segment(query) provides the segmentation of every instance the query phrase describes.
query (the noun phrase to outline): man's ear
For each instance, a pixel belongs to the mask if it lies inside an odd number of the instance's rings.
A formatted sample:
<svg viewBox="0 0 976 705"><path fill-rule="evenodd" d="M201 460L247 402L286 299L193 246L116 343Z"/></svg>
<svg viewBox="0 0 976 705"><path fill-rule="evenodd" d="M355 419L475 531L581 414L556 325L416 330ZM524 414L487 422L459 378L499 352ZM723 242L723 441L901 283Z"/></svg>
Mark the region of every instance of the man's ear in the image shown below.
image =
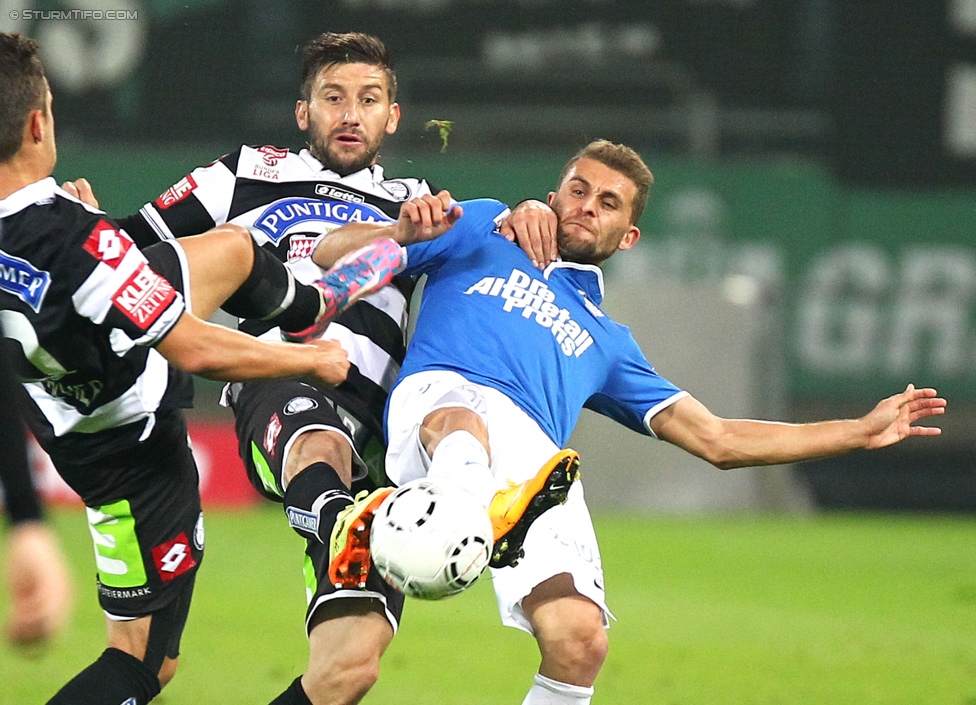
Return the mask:
<svg viewBox="0 0 976 705"><path fill-rule="evenodd" d="M296 122L300 130L304 131L308 131L308 102L304 100L300 100L296 102L295 114Z"/></svg>
<svg viewBox="0 0 976 705"><path fill-rule="evenodd" d="M632 248L638 241L640 237L640 230L635 226L630 226L622 238L618 246L617 250L627 250Z"/></svg>
<svg viewBox="0 0 976 705"><path fill-rule="evenodd" d="M397 129L401 113L399 103L393 103L390 108L390 114L385 129L386 134L393 134Z"/></svg>
<svg viewBox="0 0 976 705"><path fill-rule="evenodd" d="M549 192L548 196L547 197L546 203L551 207L556 194L555 192Z"/></svg>
<svg viewBox="0 0 976 705"><path fill-rule="evenodd" d="M45 137L45 116L44 111L37 109L30 111L25 127L25 137L35 144L42 142Z"/></svg>

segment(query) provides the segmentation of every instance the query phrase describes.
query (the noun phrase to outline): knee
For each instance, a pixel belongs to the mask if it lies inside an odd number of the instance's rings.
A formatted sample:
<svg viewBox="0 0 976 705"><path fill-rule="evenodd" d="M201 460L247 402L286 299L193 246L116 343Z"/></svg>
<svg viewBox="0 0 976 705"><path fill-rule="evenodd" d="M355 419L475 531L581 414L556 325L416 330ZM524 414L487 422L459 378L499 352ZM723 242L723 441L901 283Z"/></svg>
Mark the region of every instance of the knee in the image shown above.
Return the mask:
<svg viewBox="0 0 976 705"><path fill-rule="evenodd" d="M566 624L559 629L546 635L540 642L544 659L564 673L597 673L606 659L609 649L609 641L602 622L589 622Z"/></svg>
<svg viewBox="0 0 976 705"><path fill-rule="evenodd" d="M325 462L333 468L347 487L351 486L352 478L352 450L347 439L336 432L325 430L303 432L295 439L290 448L283 469L283 478L286 485L306 468L317 462Z"/></svg>
<svg viewBox="0 0 976 705"><path fill-rule="evenodd" d="M251 236L247 229L241 226L229 223L225 223L212 229L210 233L219 233L222 241L222 246L231 250L234 255L239 255L249 257L253 249L253 244Z"/></svg>
<svg viewBox="0 0 976 705"><path fill-rule="evenodd" d="M326 697L337 698L334 702L359 702L377 682L379 675L379 659L378 655L360 655L353 657L337 659L327 664L312 664L302 678L303 687L312 702L333 702Z"/></svg>
<svg viewBox="0 0 976 705"><path fill-rule="evenodd" d="M165 658L163 663L158 673L160 688L163 688L172 680L176 673L178 664L178 659Z"/></svg>

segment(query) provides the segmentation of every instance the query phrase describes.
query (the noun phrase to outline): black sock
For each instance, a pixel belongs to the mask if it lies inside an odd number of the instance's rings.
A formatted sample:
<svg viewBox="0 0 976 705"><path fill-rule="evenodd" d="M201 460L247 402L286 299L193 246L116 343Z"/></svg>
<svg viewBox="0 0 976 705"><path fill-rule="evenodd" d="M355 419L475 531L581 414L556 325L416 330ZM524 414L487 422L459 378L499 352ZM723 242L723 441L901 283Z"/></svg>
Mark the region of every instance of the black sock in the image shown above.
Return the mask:
<svg viewBox="0 0 976 705"><path fill-rule="evenodd" d="M301 677L299 677L280 695L272 701L269 705L313 705L304 691L301 684Z"/></svg>
<svg viewBox="0 0 976 705"><path fill-rule="evenodd" d="M334 468L327 463L317 462L300 471L290 482L283 496L283 506L291 527L304 538L316 540L324 544L328 542L338 513L352 502L352 496Z"/></svg>
<svg viewBox="0 0 976 705"><path fill-rule="evenodd" d="M107 648L99 658L71 680L49 701L47 705L119 705L123 704L144 705L152 700L160 691L161 687L157 676L141 661L133 656L118 649Z"/></svg>
<svg viewBox="0 0 976 705"><path fill-rule="evenodd" d="M268 320L288 331L297 331L311 326L317 318L321 303L321 296L314 287L298 283L280 261L252 241L254 261L250 274L238 290L224 302L222 309L232 315L242 318Z"/></svg>

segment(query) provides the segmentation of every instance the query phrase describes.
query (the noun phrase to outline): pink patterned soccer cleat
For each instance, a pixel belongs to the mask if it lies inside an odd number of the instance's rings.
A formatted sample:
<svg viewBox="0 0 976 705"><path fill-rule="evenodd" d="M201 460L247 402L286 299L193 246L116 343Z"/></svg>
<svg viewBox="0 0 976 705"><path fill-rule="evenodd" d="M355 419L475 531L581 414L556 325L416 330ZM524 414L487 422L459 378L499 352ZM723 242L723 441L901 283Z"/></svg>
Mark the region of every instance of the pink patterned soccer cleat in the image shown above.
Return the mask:
<svg viewBox="0 0 976 705"><path fill-rule="evenodd" d="M405 265L404 251L392 238L378 239L340 258L327 272L325 276L311 284L320 290L324 302L316 323L301 331L295 332L282 332L283 339L293 342L305 342L318 338L334 318L358 300L391 282L393 278Z"/></svg>

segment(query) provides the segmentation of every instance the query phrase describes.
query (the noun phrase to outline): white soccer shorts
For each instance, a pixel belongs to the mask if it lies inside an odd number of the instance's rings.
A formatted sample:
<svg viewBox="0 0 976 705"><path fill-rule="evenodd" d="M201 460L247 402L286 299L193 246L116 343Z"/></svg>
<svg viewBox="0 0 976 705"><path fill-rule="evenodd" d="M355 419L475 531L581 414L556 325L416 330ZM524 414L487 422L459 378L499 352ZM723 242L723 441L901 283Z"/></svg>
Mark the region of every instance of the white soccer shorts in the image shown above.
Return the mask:
<svg viewBox="0 0 976 705"><path fill-rule="evenodd" d="M530 479L560 449L527 414L504 394L492 388L473 384L458 373L447 371L428 371L410 375L399 383L390 396L387 429L389 440L386 462L387 475L397 485L425 476L428 460L419 440L419 425L429 413L440 408L463 406L479 413L486 421L491 449L491 466L498 488ZM603 573L598 544L581 485L578 481L571 489L567 503L550 509L535 521L528 532L524 543L525 555L516 567L491 570L499 611L503 624L533 633L521 607L521 601L538 585L549 578L564 573L571 574L577 591L602 608L606 626L612 616L606 605Z"/></svg>

